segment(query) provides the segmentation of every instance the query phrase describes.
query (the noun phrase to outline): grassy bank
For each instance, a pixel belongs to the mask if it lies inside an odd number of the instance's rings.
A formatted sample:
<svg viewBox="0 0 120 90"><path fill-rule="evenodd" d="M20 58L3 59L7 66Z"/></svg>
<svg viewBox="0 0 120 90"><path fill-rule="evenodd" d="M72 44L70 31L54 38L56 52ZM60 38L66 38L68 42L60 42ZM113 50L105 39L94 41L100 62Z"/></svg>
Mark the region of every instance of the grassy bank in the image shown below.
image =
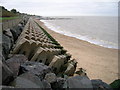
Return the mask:
<svg viewBox="0 0 120 90"><path fill-rule="evenodd" d="M15 17L0 17L0 23L10 20L12 20L22 18L19 16Z"/></svg>
<svg viewBox="0 0 120 90"><path fill-rule="evenodd" d="M20 16L16 16L18 17L0 17L0 20L10 20L20 18Z"/></svg>

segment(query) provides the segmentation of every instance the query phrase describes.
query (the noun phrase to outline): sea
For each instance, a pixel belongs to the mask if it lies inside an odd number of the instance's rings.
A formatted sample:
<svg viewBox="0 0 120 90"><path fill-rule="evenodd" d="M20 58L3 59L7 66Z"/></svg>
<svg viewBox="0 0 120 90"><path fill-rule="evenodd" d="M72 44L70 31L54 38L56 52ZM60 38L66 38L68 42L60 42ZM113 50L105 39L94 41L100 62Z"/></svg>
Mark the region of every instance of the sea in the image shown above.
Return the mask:
<svg viewBox="0 0 120 90"><path fill-rule="evenodd" d="M116 16L66 16L66 17L61 16L57 17L59 16L55 17L51 17L53 18L57 18L55 19L51 19L39 20L43 22L44 22L45 25L50 29L58 33L66 35L72 37L89 42L90 43L101 46L107 48L111 48L118 49L118 17ZM63 19L58 19L61 18Z"/></svg>

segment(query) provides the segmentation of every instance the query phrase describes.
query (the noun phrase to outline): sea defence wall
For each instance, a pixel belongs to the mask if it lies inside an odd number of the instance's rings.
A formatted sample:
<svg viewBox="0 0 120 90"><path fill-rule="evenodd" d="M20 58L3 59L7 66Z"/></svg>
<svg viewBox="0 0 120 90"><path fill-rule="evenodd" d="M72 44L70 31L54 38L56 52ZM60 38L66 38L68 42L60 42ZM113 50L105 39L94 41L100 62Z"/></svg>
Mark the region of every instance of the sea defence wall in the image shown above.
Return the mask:
<svg viewBox="0 0 120 90"><path fill-rule="evenodd" d="M97 79L98 80L90 80L86 73L82 71L81 67L80 71L76 71L77 63L75 59L71 59L71 56L57 41L38 24L34 20L31 16L29 19L23 19L23 21L20 21L18 26L20 27L18 28L12 28L3 30L3 37L2 35L3 40L2 45L2 49L3 49L1 57L2 57L2 63L0 63L2 67L2 83L1 85L3 89L10 88L43 88L43 89L47 88L55 90L59 88L66 88L68 89L73 88L77 88L77 89L81 88L101 89L105 90L106 89L111 89L110 86L101 80Z"/></svg>
<svg viewBox="0 0 120 90"><path fill-rule="evenodd" d="M25 17L16 18L11 20L10 18L10 20L6 20L2 21L2 29L1 27L2 31L1 29L2 35L2 54L6 60L8 57L8 53L9 55L10 51L18 38L21 33L29 18L30 17L23 16Z"/></svg>
<svg viewBox="0 0 120 90"><path fill-rule="evenodd" d="M14 17L8 20L7 19L3 20L2 21L2 30L7 30L5 29L11 28L19 24L20 21L21 23L21 24L26 23L27 19L28 19L27 16L22 16L18 17ZM23 22L21 22L21 21L22 21Z"/></svg>
<svg viewBox="0 0 120 90"><path fill-rule="evenodd" d="M19 37L17 41L13 51L10 53L15 54L24 54L29 60L30 61L35 61L43 63L46 65L50 66L56 74L61 73L62 73L62 72L67 74L68 75L72 75L74 74L77 62L76 62L74 58L74 60L70 60L71 55L66 53L66 50L62 49L61 49L55 44L59 44L58 43L54 43L54 41L53 41L49 38L48 37L40 27L36 24L32 18L30 18L23 31ZM66 69L64 70L66 71L62 71L62 68ZM71 67L68 65L71 64ZM69 70L67 69L68 67L69 69ZM65 66L66 64L66 68Z"/></svg>

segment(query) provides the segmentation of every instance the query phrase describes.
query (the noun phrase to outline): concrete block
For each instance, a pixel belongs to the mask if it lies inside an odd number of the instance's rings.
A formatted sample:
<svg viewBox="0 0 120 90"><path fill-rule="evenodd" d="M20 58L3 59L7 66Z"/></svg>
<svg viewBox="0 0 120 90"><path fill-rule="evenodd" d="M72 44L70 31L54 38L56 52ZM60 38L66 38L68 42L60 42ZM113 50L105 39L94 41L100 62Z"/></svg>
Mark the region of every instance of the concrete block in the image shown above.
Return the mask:
<svg viewBox="0 0 120 90"><path fill-rule="evenodd" d="M59 72L62 65L64 65L64 60L65 60L63 56L55 56L49 65L49 66L53 68L54 72L57 73Z"/></svg>

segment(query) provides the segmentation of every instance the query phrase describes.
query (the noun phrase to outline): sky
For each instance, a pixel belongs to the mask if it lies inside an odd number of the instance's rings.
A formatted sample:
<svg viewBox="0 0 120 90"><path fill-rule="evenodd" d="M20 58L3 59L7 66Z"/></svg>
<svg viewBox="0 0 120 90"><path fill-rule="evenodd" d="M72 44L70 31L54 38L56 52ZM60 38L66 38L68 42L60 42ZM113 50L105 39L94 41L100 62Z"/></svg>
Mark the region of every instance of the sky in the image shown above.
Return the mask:
<svg viewBox="0 0 120 90"><path fill-rule="evenodd" d="M46 16L81 16L85 15L90 16L90 15L101 16L117 16L118 12L118 1L120 0L1 0L0 2L0 6L4 6L6 9L10 10L14 8L20 12L22 13L26 13L34 15L35 13L35 15Z"/></svg>

